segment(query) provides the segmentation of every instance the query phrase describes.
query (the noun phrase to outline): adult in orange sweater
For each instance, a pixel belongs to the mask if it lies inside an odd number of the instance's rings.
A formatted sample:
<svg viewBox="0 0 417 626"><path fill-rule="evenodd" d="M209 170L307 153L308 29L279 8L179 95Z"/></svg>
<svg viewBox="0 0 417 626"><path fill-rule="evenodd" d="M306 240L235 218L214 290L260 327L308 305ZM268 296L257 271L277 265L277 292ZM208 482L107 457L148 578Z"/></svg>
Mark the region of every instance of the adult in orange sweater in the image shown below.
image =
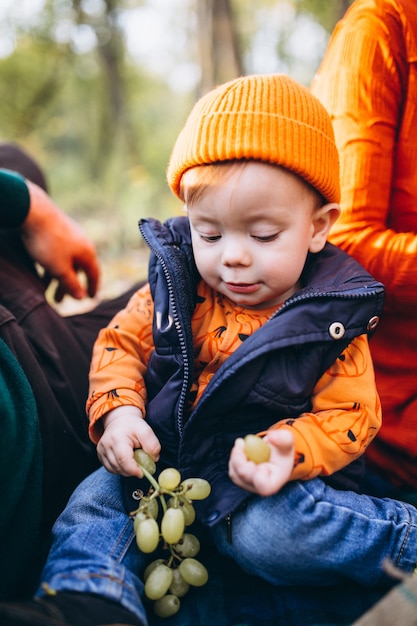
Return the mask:
<svg viewBox="0 0 417 626"><path fill-rule="evenodd" d="M417 6L414 0L356 0L336 27L330 41L328 49L312 85L312 90L330 112L341 162L341 198L342 214L332 230L330 240L356 258L372 275L386 285L386 302L382 322L371 346L383 411L383 424L377 439L367 452L370 467L385 479L381 495L393 494L385 488L390 485L409 491L417 490L417 319L416 315L417 295L417 111Z"/></svg>

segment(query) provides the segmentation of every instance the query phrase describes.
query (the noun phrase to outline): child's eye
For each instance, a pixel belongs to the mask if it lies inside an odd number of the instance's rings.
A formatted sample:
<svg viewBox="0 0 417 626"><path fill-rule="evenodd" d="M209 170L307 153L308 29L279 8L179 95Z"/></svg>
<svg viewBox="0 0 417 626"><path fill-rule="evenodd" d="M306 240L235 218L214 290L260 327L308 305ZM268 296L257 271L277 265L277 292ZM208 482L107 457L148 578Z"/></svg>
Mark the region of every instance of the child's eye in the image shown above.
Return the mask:
<svg viewBox="0 0 417 626"><path fill-rule="evenodd" d="M206 235L200 234L200 238L204 241L209 242L209 243L218 241L222 237L219 235Z"/></svg>
<svg viewBox="0 0 417 626"><path fill-rule="evenodd" d="M252 236L256 241L263 242L268 242L273 241L278 237L279 233L275 233L273 234L264 236L258 235L252 235Z"/></svg>

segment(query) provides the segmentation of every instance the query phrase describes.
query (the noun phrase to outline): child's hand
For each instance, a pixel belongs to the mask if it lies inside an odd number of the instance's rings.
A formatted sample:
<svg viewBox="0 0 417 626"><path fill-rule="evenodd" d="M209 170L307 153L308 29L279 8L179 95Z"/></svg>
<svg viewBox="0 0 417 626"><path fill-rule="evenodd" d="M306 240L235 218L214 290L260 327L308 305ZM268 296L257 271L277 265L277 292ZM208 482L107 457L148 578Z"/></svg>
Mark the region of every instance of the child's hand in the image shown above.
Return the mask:
<svg viewBox="0 0 417 626"><path fill-rule="evenodd" d="M104 418L104 432L97 445L97 453L101 462L109 472L126 476L135 476L142 477L142 473L133 456L134 449L143 448L155 461L159 459L160 449L160 444L152 429L144 419L140 410L133 406L123 406L110 411Z"/></svg>
<svg viewBox="0 0 417 626"><path fill-rule="evenodd" d="M262 496L269 496L275 494L289 481L294 465L294 440L291 432L285 429L268 431L266 438L271 450L270 461L257 464L247 459L245 452L243 439L237 439L231 453L229 464L229 476L234 483L246 490Z"/></svg>

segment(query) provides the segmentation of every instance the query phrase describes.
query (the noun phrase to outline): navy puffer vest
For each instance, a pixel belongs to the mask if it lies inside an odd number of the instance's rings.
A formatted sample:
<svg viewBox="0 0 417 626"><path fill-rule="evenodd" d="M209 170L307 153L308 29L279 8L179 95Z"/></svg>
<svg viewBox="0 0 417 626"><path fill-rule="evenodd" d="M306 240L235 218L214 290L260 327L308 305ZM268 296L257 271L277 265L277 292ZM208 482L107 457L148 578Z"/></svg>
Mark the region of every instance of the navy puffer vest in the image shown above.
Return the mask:
<svg viewBox="0 0 417 626"><path fill-rule="evenodd" d="M245 341L227 360L211 380L197 407L189 415L187 409L193 374L193 345L191 331L191 320L196 301L196 290L199 277L193 259L188 219L180 216L163 224L153 219L141 220L139 229L152 252L149 269L149 277L155 308L153 327L155 349L146 374L148 394L147 419L162 443L161 467L176 466L184 477L199 476L210 481L212 488L210 497L196 506L201 520L210 525L215 524L239 506L250 495L233 484L228 477L227 466L231 448L236 437L266 429L280 419L293 418L311 409L311 395L318 380L352 340L359 335L372 333L382 312L384 287L372 278L356 261L331 244L327 244L322 252L309 256L302 276L303 288L293 295L265 325ZM360 459L326 480L338 488L355 490L362 463Z"/></svg>

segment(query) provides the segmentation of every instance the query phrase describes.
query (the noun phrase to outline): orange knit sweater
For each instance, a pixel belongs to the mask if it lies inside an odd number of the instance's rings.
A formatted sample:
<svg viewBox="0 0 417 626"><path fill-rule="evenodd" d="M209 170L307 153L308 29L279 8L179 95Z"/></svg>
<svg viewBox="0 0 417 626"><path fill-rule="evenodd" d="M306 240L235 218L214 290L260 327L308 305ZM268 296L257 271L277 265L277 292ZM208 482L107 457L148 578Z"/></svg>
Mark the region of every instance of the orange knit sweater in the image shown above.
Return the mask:
<svg viewBox="0 0 417 626"><path fill-rule="evenodd" d="M312 85L312 91L323 103L331 114L341 161L342 215L332 231L331 240L351 254L372 274L386 286L386 306L381 324L371 343L383 413L383 425L377 438L367 452L370 462L397 485L417 489L417 167L417 3L413 0L356 0L334 31L326 54Z"/></svg>

